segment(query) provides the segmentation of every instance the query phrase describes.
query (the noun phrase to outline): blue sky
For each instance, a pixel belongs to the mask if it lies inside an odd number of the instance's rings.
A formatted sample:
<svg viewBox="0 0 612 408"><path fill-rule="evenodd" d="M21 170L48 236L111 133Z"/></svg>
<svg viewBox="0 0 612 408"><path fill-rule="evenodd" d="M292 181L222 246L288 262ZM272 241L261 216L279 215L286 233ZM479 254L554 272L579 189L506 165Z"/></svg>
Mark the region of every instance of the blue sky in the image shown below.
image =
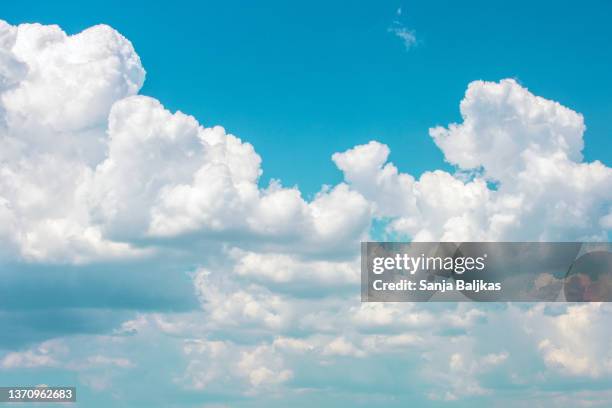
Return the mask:
<svg viewBox="0 0 612 408"><path fill-rule="evenodd" d="M254 144L263 158L264 179L280 178L288 185L296 184L311 195L324 183L340 182L340 176L330 160L331 154L375 138L393 148L391 159L405 171L416 174L443 166L443 157L427 135L428 127L459 120L458 104L468 83L477 79L494 81L508 77L516 78L536 94L551 98L585 115L587 127L585 157L590 160L598 159L610 165L612 157L608 142L612 129L609 119L612 115L609 39L612 33L608 18L612 6L606 1L589 1L578 6L574 1L518 1L503 5L482 1L369 2L357 5L349 1L292 3L279 1L266 1L249 4L241 1L208 2L143 2L93 1L86 3L33 1L27 8L13 1L3 6L2 17L11 23L38 22L58 24L71 34L97 23L107 23L132 40L148 73L142 93L156 97L170 109L190 113L206 125L220 124ZM402 41L387 30L395 20L416 33L418 44L406 53Z"/></svg>
<svg viewBox="0 0 612 408"><path fill-rule="evenodd" d="M165 407L376 406L481 407L612 405L609 304L364 304L359 301L359 243L380 237L427 241L609 241L612 228L612 100L611 5L605 1L581 3L559 2L354 2L122 2L11 2L2 6L0 28L0 280L0 384L76 384L81 407ZM19 25L25 23L56 24L60 27ZM398 32L415 38L408 45Z"/></svg>

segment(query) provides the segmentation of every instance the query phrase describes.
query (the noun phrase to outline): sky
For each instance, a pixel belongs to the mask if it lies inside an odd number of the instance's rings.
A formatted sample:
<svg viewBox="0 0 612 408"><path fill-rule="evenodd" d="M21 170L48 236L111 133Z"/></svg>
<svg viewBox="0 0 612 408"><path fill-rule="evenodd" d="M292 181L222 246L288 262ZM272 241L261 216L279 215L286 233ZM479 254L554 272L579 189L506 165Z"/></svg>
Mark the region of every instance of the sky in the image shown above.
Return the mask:
<svg viewBox="0 0 612 408"><path fill-rule="evenodd" d="M130 2L36 2L4 4L0 12L0 98L0 381L0 385L75 385L81 407L206 407L341 406L510 407L526 405L545 407L610 406L612 401L611 307L607 304L466 304L360 303L359 242L372 239L419 241L609 241L612 228L611 69L609 3L519 2L504 5L487 2L310 2L298 5L285 2Z"/></svg>
<svg viewBox="0 0 612 408"><path fill-rule="evenodd" d="M612 31L607 19L611 5L604 1L590 1L578 7L574 1L513 2L511 6L482 1L369 2L356 7L353 2L310 2L297 4L279 1L245 2L148 2L90 1L85 8L81 2L58 2L32 1L27 8L14 1L4 5L2 15L10 23L35 22L59 24L67 33L75 33L97 23L107 23L129 38L139 53L148 74L142 93L156 97L170 109L190 113L207 126L221 124L231 132L249 139L265 159L263 180L281 178L289 185L298 184L308 195L317 192L322 183L340 182L340 176L329 159L331 154L375 138L401 152L391 157L400 168L415 174L445 166L442 155L427 136L427 128L460 119L457 105L468 83L477 79L493 81L514 77L538 95L543 95L582 113L587 119L585 157L611 164L612 155L606 141L612 131L608 118L612 114L609 41ZM395 22L416 34L417 42L407 52L401 39L388 32Z"/></svg>

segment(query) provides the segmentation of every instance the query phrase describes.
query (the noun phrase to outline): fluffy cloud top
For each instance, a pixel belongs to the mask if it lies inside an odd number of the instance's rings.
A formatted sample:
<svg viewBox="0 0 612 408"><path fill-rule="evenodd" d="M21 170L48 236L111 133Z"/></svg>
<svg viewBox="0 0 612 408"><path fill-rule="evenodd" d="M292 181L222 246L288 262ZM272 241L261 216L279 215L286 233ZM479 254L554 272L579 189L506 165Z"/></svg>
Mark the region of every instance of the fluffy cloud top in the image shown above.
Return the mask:
<svg viewBox="0 0 612 408"><path fill-rule="evenodd" d="M451 124L448 128L438 127L430 129L431 135L449 162L463 169L483 167L486 176L500 181L510 180L526 168L528 156L546 157L561 156L576 163L582 159L583 135L585 128L583 116L555 102L534 95L510 78L496 83L477 81L470 84L460 105L460 109L463 120L462 124Z"/></svg>
<svg viewBox="0 0 612 408"><path fill-rule="evenodd" d="M0 233L8 252L30 261L81 262L107 258L142 256L156 249L155 242L142 247L143 242L194 234L198 236L231 234L255 241L261 237L281 251L289 249L311 253L345 250L366 234L370 218L370 207L363 197L343 184L322 190L312 202L304 201L298 188L284 188L277 182L262 190L258 185L262 161L251 145L226 132L222 127L204 128L192 117L179 112L170 113L155 99L136 95L144 81L144 70L130 42L108 26L95 26L75 35L67 35L59 27L26 24L14 27L2 22L0 26L1 49L0 92L0 218L3 222Z"/></svg>
<svg viewBox="0 0 612 408"><path fill-rule="evenodd" d="M131 252L129 245L105 240L99 229L89 222L89 211L83 196L83 186L92 176L93 168L104 156L108 112L115 102L138 92L144 81L144 70L130 42L110 27L101 24L69 37L57 26L43 26L39 24L23 24L15 28L1 21L0 80L0 216L4 220L1 233L7 253L28 259L58 259L67 258L78 262L94 256L108 257L121 256Z"/></svg>
<svg viewBox="0 0 612 408"><path fill-rule="evenodd" d="M449 162L457 166L459 172L454 175L438 170L424 173L418 180L400 172L390 163L386 163L390 149L376 141L334 155L333 159L351 186L373 202L379 216L393 217L390 231L402 233L415 240L438 240L451 241L474 240L486 241L509 240L607 240L609 215L612 208L612 169L597 161L590 163L582 162L583 135L585 128L582 116L556 102L535 96L515 81L508 79L498 83L478 81L471 83L461 104L463 123L430 129L430 134Z"/></svg>

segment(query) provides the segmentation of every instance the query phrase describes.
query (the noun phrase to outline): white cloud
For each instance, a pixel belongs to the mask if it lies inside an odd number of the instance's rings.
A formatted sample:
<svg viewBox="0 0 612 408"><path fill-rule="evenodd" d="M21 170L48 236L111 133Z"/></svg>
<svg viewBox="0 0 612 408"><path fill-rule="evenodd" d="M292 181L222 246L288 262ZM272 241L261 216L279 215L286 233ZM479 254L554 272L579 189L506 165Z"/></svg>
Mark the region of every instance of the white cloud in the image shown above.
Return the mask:
<svg viewBox="0 0 612 408"><path fill-rule="evenodd" d="M336 338L331 341L324 347L323 351L323 355L329 356L354 357L361 357L365 355L362 351L345 338L341 336Z"/></svg>
<svg viewBox="0 0 612 408"><path fill-rule="evenodd" d="M58 260L68 257L78 262L94 256L109 257L142 254L131 249L129 245L107 241L96 226L91 225L81 186L92 176L92 166L99 162L104 155L106 118L113 103L120 99L138 92L144 80L144 71L130 42L108 26L94 26L74 36L67 36L58 26L42 26L38 24L25 24L15 27L2 22L0 26L0 36L2 40L0 79L0 202L4 203L2 233L13 251L30 260Z"/></svg>
<svg viewBox="0 0 612 408"><path fill-rule="evenodd" d="M101 24L69 37L57 26L25 24L14 27L2 22L0 26L1 49L0 57L0 217L3 221L0 233L7 251L29 261L42 262L85 262L98 259L143 256L151 253L160 242L187 234L202 236L224 233L285 251L310 253L329 252L346 252L366 234L370 219L370 206L361 195L342 184L324 189L310 202L304 200L298 188L283 188L276 180L266 189L258 188L261 160L251 145L228 133L220 126L205 128L192 117L179 112L169 113L156 99L136 95L144 82L144 70L130 42L110 27Z"/></svg>
<svg viewBox="0 0 612 408"><path fill-rule="evenodd" d="M1 367L6 369L21 368L28 368L52 366L58 363L50 356L33 352L33 351L28 350L23 352L13 352L6 355L0 363Z"/></svg>
<svg viewBox="0 0 612 408"><path fill-rule="evenodd" d="M222 127L202 128L193 117L179 113L171 114L152 98L137 96L118 101L111 110L109 120L109 155L96 169L89 186L91 192L88 196L95 219L109 236L127 240L150 237L174 237L189 233L208 234L231 232L253 237L260 236L267 237L272 243L282 237L292 244L293 251L300 251L300 243L306 251L331 245L342 246L348 240L353 242L363 234L369 222L368 202L342 184L330 190L322 190L310 204L303 200L299 191L295 188L285 189L275 182L262 191L257 187L261 160L251 145L226 132Z"/></svg>
<svg viewBox="0 0 612 408"><path fill-rule="evenodd" d="M334 286L359 283L360 269L358 260L346 262L342 261L331 261L303 260L287 254L269 253L260 253L234 248L228 252L235 264L233 272L242 277L271 282L281 283L300 282L306 287Z"/></svg>
<svg viewBox="0 0 612 408"><path fill-rule="evenodd" d="M566 312L557 316L550 316L542 315L540 310L534 310L531 319L538 324L534 329L540 339L538 347L546 364L565 375L576 376L585 376L595 378L612 375L612 353L606 340L612 335L608 322L611 309L608 305L599 303L569 306Z"/></svg>
<svg viewBox="0 0 612 408"><path fill-rule="evenodd" d="M42 343L33 348L21 351L13 352L9 352L0 359L0 367L4 369L33 368L60 366L61 357L66 354L67 350L61 341L55 340L51 340Z"/></svg>
<svg viewBox="0 0 612 408"><path fill-rule="evenodd" d="M417 180L406 174L399 173L393 165L386 162L389 151L386 146L373 142L334 155L333 159L350 185L374 203L378 216L393 217L389 228L417 240L465 241L532 240L606 240L609 229L607 219L612 198L612 169L597 161L590 163L582 162L583 133L585 129L582 116L558 103L535 96L513 80L504 80L498 83L478 81L471 83L461 104L463 123L433 128L430 133L448 161L458 167L459 173L454 175L438 170L426 172ZM463 179L466 172L476 175L470 180ZM494 189L487 185L488 181L498 183Z"/></svg>
<svg viewBox="0 0 612 408"><path fill-rule="evenodd" d="M442 352L437 353L431 349L426 350L422 356L426 364L424 371L424 376L430 379L431 389L427 394L429 399L452 401L467 397L482 396L493 393L491 389L483 385L481 381L483 377L502 366L508 361L510 354L503 350L486 354L477 347L499 347L499 344L480 344L480 341L486 341L486 339L479 339L468 337L453 339L449 342L450 347L444 347Z"/></svg>
<svg viewBox="0 0 612 408"><path fill-rule="evenodd" d="M293 305L283 297L273 293L265 287L254 285L242 287L233 282L227 277L213 275L210 271L202 269L195 274L194 283L203 308L207 311L211 320L219 326L261 326L278 331L289 324L293 316Z"/></svg>
<svg viewBox="0 0 612 408"><path fill-rule="evenodd" d="M475 81L470 84L460 105L460 109L463 120L462 124L452 124L447 127L435 127L430 130L431 135L449 162L463 169L483 167L486 176L503 182L512 180L521 174L529 163L527 155L544 158L553 157L559 154L568 160L578 162L582 160L583 136L585 129L583 116L555 102L534 95L510 78L497 83L480 81Z"/></svg>
<svg viewBox="0 0 612 408"><path fill-rule="evenodd" d="M400 350L409 351L414 350L414 347L424 345L424 340L420 335L412 333L402 333L404 334L388 335L383 335L379 334L366 336L363 340L363 348L369 353L377 353L394 352Z"/></svg>
<svg viewBox="0 0 612 408"><path fill-rule="evenodd" d="M377 216L398 216L404 214L408 211L416 211L416 200L413 193L414 178L407 174L399 173L398 169L391 163L386 163L390 150L386 145L373 141L365 145L357 146L342 153L333 154L332 159L338 168L343 171L345 180L354 188L360 192L370 201L374 203Z"/></svg>
<svg viewBox="0 0 612 408"><path fill-rule="evenodd" d="M287 337L276 337L273 342L273 346L281 350L287 350L299 352L308 352L314 350L314 345L310 341L303 339L299 339Z"/></svg>
<svg viewBox="0 0 612 408"><path fill-rule="evenodd" d="M184 377L179 380L189 388L202 389L210 389L222 386L233 379L240 379L242 383L238 386L244 394L253 394L279 386L291 379L293 375L292 371L284 367L284 361L273 345L263 344L255 346L243 346L227 341L214 341L199 339L186 341L183 350L189 358L189 363Z"/></svg>
<svg viewBox="0 0 612 408"><path fill-rule="evenodd" d="M238 362L238 368L241 374L247 378L252 387L259 387L263 385L273 385L282 383L290 380L293 376L292 371L284 368L282 358L276 353L274 348L266 345L261 345L252 350L243 351Z"/></svg>
<svg viewBox="0 0 612 408"><path fill-rule="evenodd" d="M413 304L389 303L379 303L374 302L370 303L363 303L358 306L351 307L351 314L353 323L361 327L420 326L426 326L430 324L435 320L435 316L424 310L411 310L416 309Z"/></svg>
<svg viewBox="0 0 612 408"><path fill-rule="evenodd" d="M94 26L76 35L68 36L57 25L45 26L38 24L23 24L17 27L17 34L11 50L16 59L27 65L27 76L14 88L4 93L2 101L12 120L25 127L29 122L34 126L49 126L55 131L82 130L96 125L103 126L107 118L107 114L113 102L138 92L144 82L144 71L139 59L130 42L110 27L103 25Z"/></svg>
<svg viewBox="0 0 612 408"><path fill-rule="evenodd" d="M186 369L185 377L182 381L187 381L189 386L196 389L202 389L206 388L214 381L223 376L230 364L228 358L233 355L229 350L229 345L222 341L191 340L185 342L183 349L184 354L190 357L190 361Z"/></svg>
<svg viewBox="0 0 612 408"><path fill-rule="evenodd" d="M130 368L134 366L133 362L126 358L111 357L102 355L93 355L95 356L90 356L87 360L88 363L94 366L113 366L121 368Z"/></svg>
<svg viewBox="0 0 612 408"><path fill-rule="evenodd" d="M407 28L397 22L394 22L394 25L387 30L392 33L396 36L401 39L403 43L406 50L409 50L417 44L417 39L414 31Z"/></svg>

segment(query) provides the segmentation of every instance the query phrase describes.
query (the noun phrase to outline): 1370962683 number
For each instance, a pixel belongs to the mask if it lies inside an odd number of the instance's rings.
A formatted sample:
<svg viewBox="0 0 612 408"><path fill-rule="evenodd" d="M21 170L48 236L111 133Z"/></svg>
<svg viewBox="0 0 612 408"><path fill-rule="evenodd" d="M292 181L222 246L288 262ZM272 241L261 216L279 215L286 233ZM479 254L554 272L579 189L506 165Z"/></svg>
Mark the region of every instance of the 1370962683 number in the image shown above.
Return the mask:
<svg viewBox="0 0 612 408"><path fill-rule="evenodd" d="M0 402L76 402L76 391L75 387L53 387L40 386L36 387L0 387Z"/></svg>

